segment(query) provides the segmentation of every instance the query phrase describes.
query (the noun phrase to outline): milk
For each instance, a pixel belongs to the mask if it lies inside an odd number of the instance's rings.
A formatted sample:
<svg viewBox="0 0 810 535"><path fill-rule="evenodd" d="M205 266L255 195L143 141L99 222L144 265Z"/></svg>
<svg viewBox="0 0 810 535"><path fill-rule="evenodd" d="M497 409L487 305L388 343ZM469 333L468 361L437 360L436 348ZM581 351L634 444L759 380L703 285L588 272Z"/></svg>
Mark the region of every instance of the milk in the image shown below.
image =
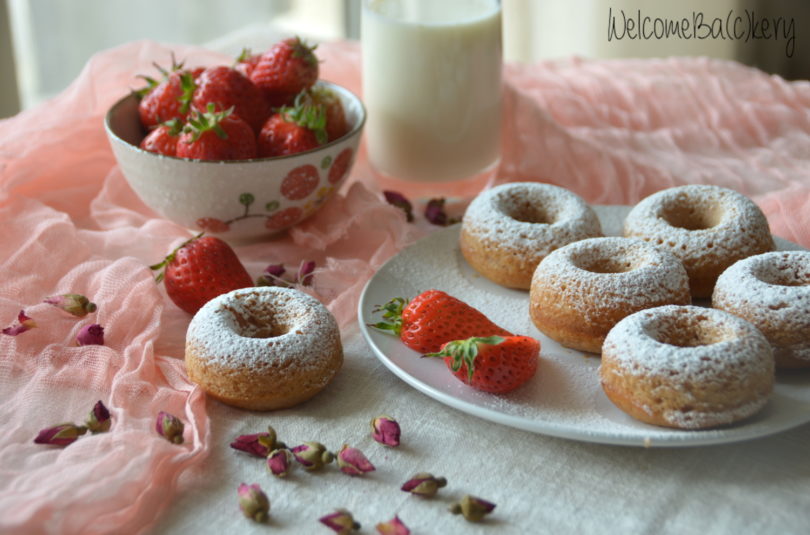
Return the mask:
<svg viewBox="0 0 810 535"><path fill-rule="evenodd" d="M366 0L362 15L363 92L368 114L366 129L370 161L377 171L401 180L439 182L460 180L480 173L498 162L501 95L501 14L499 2L491 0Z"/></svg>

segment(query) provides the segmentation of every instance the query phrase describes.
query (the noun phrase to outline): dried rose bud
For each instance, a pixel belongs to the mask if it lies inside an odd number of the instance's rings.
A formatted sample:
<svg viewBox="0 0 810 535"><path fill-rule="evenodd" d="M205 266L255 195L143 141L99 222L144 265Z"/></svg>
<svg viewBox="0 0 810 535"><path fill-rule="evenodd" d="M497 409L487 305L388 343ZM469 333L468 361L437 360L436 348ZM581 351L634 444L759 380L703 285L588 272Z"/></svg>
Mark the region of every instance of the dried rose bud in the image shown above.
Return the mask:
<svg viewBox="0 0 810 535"><path fill-rule="evenodd" d="M458 219L448 217L444 209L445 203L445 198L435 198L430 200L429 200L425 208L424 214L426 219L432 224L440 226L447 226L458 222Z"/></svg>
<svg viewBox="0 0 810 535"><path fill-rule="evenodd" d="M326 450L325 446L317 442L306 442L303 444L295 447L290 450L296 461L303 465L308 470L316 470L321 468L326 464L331 463L334 459L334 454Z"/></svg>
<svg viewBox="0 0 810 535"><path fill-rule="evenodd" d="M359 449L350 447L344 444L337 456L337 463L340 470L349 475L356 476L376 470L374 466Z"/></svg>
<svg viewBox="0 0 810 535"><path fill-rule="evenodd" d="M388 203L404 211L408 222L413 222L414 219L412 205L408 199L405 196L398 192L392 191L383 191L383 195Z"/></svg>
<svg viewBox="0 0 810 535"><path fill-rule="evenodd" d="M285 280L281 278L286 271L283 264L275 264L267 266L262 274L257 278L257 286L289 286L289 283Z"/></svg>
<svg viewBox="0 0 810 535"><path fill-rule="evenodd" d="M334 512L319 519L320 522L338 534L347 534L352 532L361 528L360 524L355 521L352 515L348 510L343 509L339 509Z"/></svg>
<svg viewBox="0 0 810 535"><path fill-rule="evenodd" d="M441 477L436 478L431 473L418 473L410 478L401 488L401 490L425 497L431 497L435 495L440 488L446 486L447 482L445 478Z"/></svg>
<svg viewBox="0 0 810 535"><path fill-rule="evenodd" d="M72 423L64 423L53 427L41 430L33 442L37 444L45 444L61 446L66 446L76 441L79 436L83 435L87 432L87 428L83 426L78 426Z"/></svg>
<svg viewBox="0 0 810 535"><path fill-rule="evenodd" d="M242 482L237 490L240 509L246 517L255 521L263 523L267 520L270 507L270 502L267 496L258 484L248 485Z"/></svg>
<svg viewBox="0 0 810 535"><path fill-rule="evenodd" d="M317 264L313 261L306 261L301 264L298 271L297 276L298 283L304 286L311 286L313 282L313 273Z"/></svg>
<svg viewBox="0 0 810 535"><path fill-rule="evenodd" d="M272 450L286 447L286 445L278 441L276 432L272 426L268 426L268 431L266 432L238 436L230 445L233 448L260 457L265 458Z"/></svg>
<svg viewBox="0 0 810 535"><path fill-rule="evenodd" d="M49 304L53 305L77 317L83 317L97 309L96 305L83 295L77 294L63 294L46 298L43 302Z"/></svg>
<svg viewBox="0 0 810 535"><path fill-rule="evenodd" d="M269 453L266 460L267 468L274 476L285 478L292 466L291 462L293 457L289 450L285 449L276 449Z"/></svg>
<svg viewBox="0 0 810 535"><path fill-rule="evenodd" d="M104 328L98 324L88 324L81 329L77 335L77 342L79 346L94 345L104 345Z"/></svg>
<svg viewBox="0 0 810 535"><path fill-rule="evenodd" d="M102 402L99 400L94 406L86 423L86 427L93 433L108 432L111 426L111 417L109 411Z"/></svg>
<svg viewBox="0 0 810 535"><path fill-rule="evenodd" d="M465 495L458 503L454 503L448 510L454 514L462 514L465 519L471 522L479 522L487 515L493 511L496 506L495 504L477 497L469 495Z"/></svg>
<svg viewBox="0 0 810 535"><path fill-rule="evenodd" d="M17 324L11 326L3 329L1 333L12 336L16 336L33 328L37 327L36 322L25 314L24 310L20 310L17 320Z"/></svg>
<svg viewBox="0 0 810 535"><path fill-rule="evenodd" d="M156 432L174 444L182 444L184 440L183 438L184 426L183 422L176 417L164 411L160 411L156 420Z"/></svg>
<svg viewBox="0 0 810 535"><path fill-rule="evenodd" d="M376 441L384 445L392 447L400 446L400 437L401 431L398 422L393 418L386 415L376 417L371 421L372 433L372 438Z"/></svg>
<svg viewBox="0 0 810 535"><path fill-rule="evenodd" d="M376 529L380 535L410 535L410 530L396 515L392 519L387 522L377 524Z"/></svg>

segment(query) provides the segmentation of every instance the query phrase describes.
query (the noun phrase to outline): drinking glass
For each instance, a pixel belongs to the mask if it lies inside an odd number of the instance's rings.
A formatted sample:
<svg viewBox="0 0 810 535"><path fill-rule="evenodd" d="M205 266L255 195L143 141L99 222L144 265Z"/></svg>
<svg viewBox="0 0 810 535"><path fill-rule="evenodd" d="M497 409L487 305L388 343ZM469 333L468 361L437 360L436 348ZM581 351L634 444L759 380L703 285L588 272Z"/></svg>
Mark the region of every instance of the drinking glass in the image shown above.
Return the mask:
<svg viewBox="0 0 810 535"><path fill-rule="evenodd" d="M470 188L479 189L493 176L499 160L501 112L501 80L502 58L500 1L494 0L363 0L362 16L363 96L368 113L366 128L369 159L377 179L389 189L399 187L416 194L457 193Z"/></svg>

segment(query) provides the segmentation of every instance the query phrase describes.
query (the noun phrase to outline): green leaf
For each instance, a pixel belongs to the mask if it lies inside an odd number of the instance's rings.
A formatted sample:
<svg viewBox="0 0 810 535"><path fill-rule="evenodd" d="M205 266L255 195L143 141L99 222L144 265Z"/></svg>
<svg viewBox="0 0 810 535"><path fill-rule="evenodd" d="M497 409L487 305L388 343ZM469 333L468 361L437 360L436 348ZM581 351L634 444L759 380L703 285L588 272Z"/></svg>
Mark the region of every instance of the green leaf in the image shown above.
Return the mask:
<svg viewBox="0 0 810 535"><path fill-rule="evenodd" d="M244 193L240 195L239 200L240 204L241 204L247 207L251 205L255 201L255 197L253 194L249 193Z"/></svg>

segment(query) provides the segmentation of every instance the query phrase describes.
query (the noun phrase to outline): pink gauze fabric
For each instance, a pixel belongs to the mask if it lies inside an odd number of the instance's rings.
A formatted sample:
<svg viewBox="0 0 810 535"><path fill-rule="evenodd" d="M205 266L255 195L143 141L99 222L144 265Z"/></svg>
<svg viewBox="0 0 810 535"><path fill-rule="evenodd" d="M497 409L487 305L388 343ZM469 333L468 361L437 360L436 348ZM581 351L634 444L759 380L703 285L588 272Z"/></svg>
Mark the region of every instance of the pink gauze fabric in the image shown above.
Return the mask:
<svg viewBox="0 0 810 535"><path fill-rule="evenodd" d="M117 168L101 124L108 106L138 84L135 74L152 72L151 62L167 63L172 50L190 66L230 63L231 59L196 48L137 42L95 55L75 82L57 98L0 123L0 219L5 234L0 244L0 327L11 325L22 308L40 326L16 337L0 335L0 525L2 533L134 533L149 530L182 487L179 476L203 463L212 440L203 393L187 380L182 360L185 330L191 318L173 305L147 268L189 235L189 231L156 216L136 197ZM810 248L810 83L791 83L733 63L699 59L632 61L586 61L577 59L526 66L508 65L505 71L503 158L497 181L538 180L567 187L593 203L630 204L662 188L689 183L711 183L733 188L751 196L766 212L774 233ZM386 259L426 232L429 225L406 223L400 211L384 203L371 177L363 150L346 185L322 210L284 236L264 243L236 246L236 252L254 278L269 264L316 260L318 267L311 292L327 305L343 326L353 322L362 285ZM112 431L83 438L65 448L32 444L38 430L62 422L82 423L99 398L112 410ZM320 45L322 76L360 93L360 51L356 42ZM81 320L41 302L46 296L69 292L84 293L99 305L98 311ZM174 446L154 433L154 419L161 409L185 421L185 444ZM93 322L105 326L105 346L75 346L75 336L83 325Z"/></svg>

